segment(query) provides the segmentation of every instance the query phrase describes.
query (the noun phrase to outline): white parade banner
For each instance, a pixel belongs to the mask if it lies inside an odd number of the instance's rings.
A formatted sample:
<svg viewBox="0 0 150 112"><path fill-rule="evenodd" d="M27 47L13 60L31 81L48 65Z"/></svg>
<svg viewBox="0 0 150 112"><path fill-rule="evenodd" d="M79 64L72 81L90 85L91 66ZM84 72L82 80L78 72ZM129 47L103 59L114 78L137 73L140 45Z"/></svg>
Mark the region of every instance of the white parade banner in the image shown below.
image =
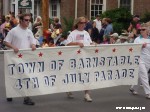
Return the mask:
<svg viewBox="0 0 150 112"><path fill-rule="evenodd" d="M40 48L32 52L31 49L24 50L20 50L16 55L12 50L8 50L4 51L5 82L6 90L6 97L17 97L32 96L49 94L56 93L72 91L76 91L96 89L116 86L123 85L136 85L138 80L138 70L140 54L142 45L140 44L120 44L116 45L110 45L88 46L82 48L70 46L49 48Z"/></svg>

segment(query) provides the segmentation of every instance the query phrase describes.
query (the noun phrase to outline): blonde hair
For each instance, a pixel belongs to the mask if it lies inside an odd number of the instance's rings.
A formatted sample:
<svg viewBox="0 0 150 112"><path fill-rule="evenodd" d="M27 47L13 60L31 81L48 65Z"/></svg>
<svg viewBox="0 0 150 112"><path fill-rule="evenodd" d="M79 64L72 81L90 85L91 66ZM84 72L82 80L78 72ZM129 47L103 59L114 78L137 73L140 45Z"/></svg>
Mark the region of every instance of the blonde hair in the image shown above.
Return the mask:
<svg viewBox="0 0 150 112"><path fill-rule="evenodd" d="M149 24L144 23L143 24L142 22L141 27L146 27L147 29L148 25Z"/></svg>
<svg viewBox="0 0 150 112"><path fill-rule="evenodd" d="M39 18L41 23L42 21L42 20L41 16L37 16L34 22L34 24L38 22L38 20Z"/></svg>
<svg viewBox="0 0 150 112"><path fill-rule="evenodd" d="M150 34L150 21L146 23L144 24L146 24L148 28L147 27L148 31L148 34Z"/></svg>
<svg viewBox="0 0 150 112"><path fill-rule="evenodd" d="M147 30L148 36L150 33L150 25L146 23L142 23L141 26L142 27L143 27Z"/></svg>
<svg viewBox="0 0 150 112"><path fill-rule="evenodd" d="M78 27L78 23L82 20L86 20L86 18L82 16L83 17L78 17L78 18L74 20L74 28L77 29Z"/></svg>

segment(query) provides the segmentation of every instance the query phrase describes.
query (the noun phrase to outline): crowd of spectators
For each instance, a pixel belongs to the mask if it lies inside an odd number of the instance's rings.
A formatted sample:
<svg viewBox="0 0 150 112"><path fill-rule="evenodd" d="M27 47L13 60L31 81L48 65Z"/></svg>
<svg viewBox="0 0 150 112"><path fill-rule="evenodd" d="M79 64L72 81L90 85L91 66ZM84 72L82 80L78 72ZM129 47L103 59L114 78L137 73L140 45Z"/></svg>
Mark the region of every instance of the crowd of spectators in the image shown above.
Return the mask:
<svg viewBox="0 0 150 112"><path fill-rule="evenodd" d="M66 33L63 32L63 29L60 21L58 17L53 18L53 20L49 25L49 29L47 29L46 34L43 31L43 27L42 18L39 16L36 17L35 21L33 21L32 15L31 13L31 18L29 27L28 27L33 33L36 40L36 45L37 49L39 47L43 48L48 47L53 47L71 45L78 45L82 47L88 44L89 45L93 43L96 43L97 45L102 44L123 44L132 43L134 42L136 38L138 38L142 35L145 30L140 28L144 25L140 23L140 19L139 15L134 15L131 22L127 24L129 24L129 25L128 29L122 29L122 33L120 34L119 34L113 30L113 23L111 19L112 18L101 18L100 15L97 15L94 20L89 20L88 18L82 17L75 19L72 29ZM4 16L1 17L0 28L0 47L4 49L6 45L3 45L3 41L10 30L17 26L19 23L19 18L18 20L19 14L17 18L16 16L15 18L14 13L9 13L8 15ZM144 28L146 29L147 33L145 31L145 36L146 34L149 40L149 38L150 22L146 22ZM147 92L146 93L146 97L150 99L150 95L149 91ZM92 101L92 99L88 96L85 97L87 101ZM135 90L134 92L133 88L129 90L134 94ZM86 96L88 94L89 96L88 90L86 90L85 92ZM89 39L85 39L84 37L89 37ZM145 87L145 83L141 83L144 85ZM146 87L149 86L150 85L146 85ZM85 18L86 19L81 19L81 18ZM147 69L146 73L149 70ZM148 74L144 73L146 74L145 76Z"/></svg>

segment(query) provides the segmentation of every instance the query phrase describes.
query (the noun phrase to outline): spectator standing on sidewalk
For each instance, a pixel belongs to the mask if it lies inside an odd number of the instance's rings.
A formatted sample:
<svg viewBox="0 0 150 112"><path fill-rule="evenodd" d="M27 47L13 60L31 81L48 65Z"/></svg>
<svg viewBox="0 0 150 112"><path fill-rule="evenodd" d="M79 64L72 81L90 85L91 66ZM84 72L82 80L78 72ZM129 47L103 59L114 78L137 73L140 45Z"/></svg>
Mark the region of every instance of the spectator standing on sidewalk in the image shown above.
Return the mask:
<svg viewBox="0 0 150 112"><path fill-rule="evenodd" d="M90 34L92 41L95 41L93 42L98 43L99 42L98 38L99 40L99 32L97 28L96 27L96 22L94 21L93 20L92 25L91 36Z"/></svg>
<svg viewBox="0 0 150 112"><path fill-rule="evenodd" d="M96 19L94 20L96 23L96 28L98 29L99 33L102 27L102 21L101 23L100 15L96 15Z"/></svg>
<svg viewBox="0 0 150 112"><path fill-rule="evenodd" d="M131 20L130 24L128 28L128 32L130 33L130 36L132 36L133 40L137 37L140 32L139 33L140 23L140 19L139 15L134 15L132 21Z"/></svg>
<svg viewBox="0 0 150 112"><path fill-rule="evenodd" d="M19 25L16 26L16 27L9 31L5 39L4 40L4 44L8 47L14 50L15 53L18 53L19 51L19 49L25 49L32 48L32 51L36 50L36 41L31 30L28 29L28 27L30 20L30 14L23 14L19 17L20 21L19 19ZM26 105L32 105L36 104L28 97L25 97L24 100L23 104L24 103ZM7 98L7 101L12 101L12 98Z"/></svg>
<svg viewBox="0 0 150 112"><path fill-rule="evenodd" d="M111 35L113 33L113 29L112 20L110 18L106 18L105 21L106 26L107 25L104 31L104 35Z"/></svg>
<svg viewBox="0 0 150 112"><path fill-rule="evenodd" d="M90 37L92 32L92 26L93 28L92 24L92 20L91 22L86 16L86 22L84 30L85 30L89 33ZM95 21L95 23L96 23L96 22Z"/></svg>
<svg viewBox="0 0 150 112"><path fill-rule="evenodd" d="M106 19L108 18L103 18L102 21L102 25L98 38L97 43L99 44L103 42L103 40L104 32L107 26L107 24Z"/></svg>

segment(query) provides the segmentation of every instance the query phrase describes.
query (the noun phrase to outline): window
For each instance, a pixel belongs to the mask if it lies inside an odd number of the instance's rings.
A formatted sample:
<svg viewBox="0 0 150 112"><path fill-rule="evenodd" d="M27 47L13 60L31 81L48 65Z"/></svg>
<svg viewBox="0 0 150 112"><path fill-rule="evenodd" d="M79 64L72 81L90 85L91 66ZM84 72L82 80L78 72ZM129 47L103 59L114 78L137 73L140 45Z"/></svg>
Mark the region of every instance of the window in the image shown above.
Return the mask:
<svg viewBox="0 0 150 112"><path fill-rule="evenodd" d="M97 14L102 14L103 4L103 0L92 0L91 3L91 18L95 18Z"/></svg>
<svg viewBox="0 0 150 112"><path fill-rule="evenodd" d="M34 3L34 15L33 13L35 19L38 15L41 15L40 9L41 5L41 1L39 0L35 0Z"/></svg>
<svg viewBox="0 0 150 112"><path fill-rule="evenodd" d="M120 7L126 8L130 10L131 10L131 0L120 0Z"/></svg>
<svg viewBox="0 0 150 112"><path fill-rule="evenodd" d="M57 15L57 0L52 0L51 3L51 11L52 17L56 17Z"/></svg>
<svg viewBox="0 0 150 112"><path fill-rule="evenodd" d="M50 9L49 13L50 11L50 16L51 18L55 17L59 17L60 15L60 1L58 0L51 0L50 4L51 4Z"/></svg>

